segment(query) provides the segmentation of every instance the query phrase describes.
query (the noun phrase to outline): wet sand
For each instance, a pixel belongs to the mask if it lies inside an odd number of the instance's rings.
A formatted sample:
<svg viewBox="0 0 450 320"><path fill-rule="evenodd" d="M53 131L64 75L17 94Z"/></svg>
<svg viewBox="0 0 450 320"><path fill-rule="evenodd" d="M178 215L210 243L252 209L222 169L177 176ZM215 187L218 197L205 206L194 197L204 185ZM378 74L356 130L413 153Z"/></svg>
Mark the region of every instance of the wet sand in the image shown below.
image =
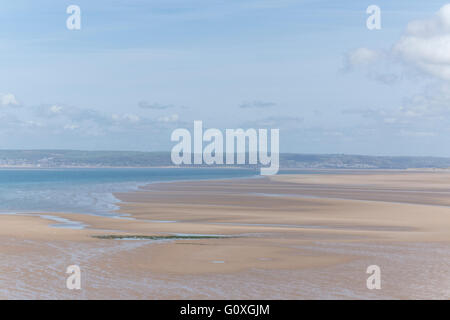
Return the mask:
<svg viewBox="0 0 450 320"><path fill-rule="evenodd" d="M324 299L407 299L450 299L450 172L391 171L348 171L343 173L300 175L280 175L268 178L166 183L151 184L137 192L115 194L122 202L120 213L125 215L120 218L75 214L49 213L53 217L60 217L86 225L85 229L54 228L55 222L35 215L0 215L0 298L75 299L140 299ZM230 236L214 239L152 240L121 240L92 238L98 235L133 235L162 236L167 235ZM78 264L82 272L82 289L78 291L65 289L66 266ZM382 290L366 289L366 268L373 263L381 267Z"/></svg>

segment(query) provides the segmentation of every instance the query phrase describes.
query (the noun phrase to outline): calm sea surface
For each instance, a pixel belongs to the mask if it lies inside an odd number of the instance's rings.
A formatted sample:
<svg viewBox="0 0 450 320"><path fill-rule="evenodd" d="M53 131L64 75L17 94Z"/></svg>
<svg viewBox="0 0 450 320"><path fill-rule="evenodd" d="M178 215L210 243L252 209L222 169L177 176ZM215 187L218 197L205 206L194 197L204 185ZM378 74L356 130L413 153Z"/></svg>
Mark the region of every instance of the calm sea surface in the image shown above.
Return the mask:
<svg viewBox="0 0 450 320"><path fill-rule="evenodd" d="M249 169L216 169L210 168L206 169L186 168L165 169L161 168L119 168L115 169L105 168L97 169L0 169L0 213L27 212L63 212L109 214L116 210L119 200L112 196L114 192L131 191L149 183L169 181L215 179L252 177L258 175L260 171Z"/></svg>

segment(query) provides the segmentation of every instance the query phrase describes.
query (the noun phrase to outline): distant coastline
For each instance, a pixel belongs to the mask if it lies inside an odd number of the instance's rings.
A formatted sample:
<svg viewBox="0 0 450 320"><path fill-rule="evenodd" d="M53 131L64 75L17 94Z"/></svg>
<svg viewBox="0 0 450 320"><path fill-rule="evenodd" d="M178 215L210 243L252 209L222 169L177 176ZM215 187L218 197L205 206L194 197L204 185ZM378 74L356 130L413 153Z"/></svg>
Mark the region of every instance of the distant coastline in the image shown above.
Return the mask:
<svg viewBox="0 0 450 320"><path fill-rule="evenodd" d="M144 167L122 166L66 166L52 167L28 166L6 166L0 165L0 170L43 170L74 169L188 169L190 168L206 170L222 169L233 170L244 170L253 169L252 167L246 166L191 166L193 167L185 166L148 166ZM350 172L360 171L371 172L399 172L403 171L408 172L408 171L429 172L450 172L450 168L427 167L421 168L371 168L367 169L363 168L328 168L306 167L290 167L286 168L280 168L278 173L287 173L291 171L333 172L339 172L343 173L347 171Z"/></svg>
<svg viewBox="0 0 450 320"><path fill-rule="evenodd" d="M110 151L50 150L0 150L0 168L24 168L28 169L39 168L156 168L178 168L171 163L170 152ZM287 169L446 169L450 168L450 157L384 156L352 155L340 154L306 154L280 153L280 169ZM213 166L203 165L181 166L192 168L256 168L256 166L246 164L242 165L217 165Z"/></svg>

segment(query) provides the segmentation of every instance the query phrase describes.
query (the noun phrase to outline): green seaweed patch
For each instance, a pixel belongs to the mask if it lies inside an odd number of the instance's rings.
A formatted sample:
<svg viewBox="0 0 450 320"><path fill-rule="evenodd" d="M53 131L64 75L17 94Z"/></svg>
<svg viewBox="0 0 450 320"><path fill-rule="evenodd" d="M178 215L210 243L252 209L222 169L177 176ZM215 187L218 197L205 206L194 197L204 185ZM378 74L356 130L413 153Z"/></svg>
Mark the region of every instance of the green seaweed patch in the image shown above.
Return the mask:
<svg viewBox="0 0 450 320"><path fill-rule="evenodd" d="M94 235L93 238L101 239L124 240L190 240L211 239L215 239L232 238L231 236L203 235L174 235L158 236L136 235Z"/></svg>

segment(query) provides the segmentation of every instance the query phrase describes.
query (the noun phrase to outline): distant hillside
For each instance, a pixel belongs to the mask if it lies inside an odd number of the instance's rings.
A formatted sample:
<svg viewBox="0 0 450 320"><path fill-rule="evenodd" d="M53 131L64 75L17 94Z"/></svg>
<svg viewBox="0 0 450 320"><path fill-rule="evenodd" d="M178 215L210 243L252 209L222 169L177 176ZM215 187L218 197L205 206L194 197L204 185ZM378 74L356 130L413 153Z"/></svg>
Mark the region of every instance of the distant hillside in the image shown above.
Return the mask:
<svg viewBox="0 0 450 320"><path fill-rule="evenodd" d="M169 152L139 152L117 151L86 151L64 150L0 150L0 167L40 167L44 168L55 167L149 167L172 166ZM360 169L396 169L419 168L450 168L450 158L426 157L400 157L328 154L319 155L307 154L280 154L280 168L318 168L331 169L335 168Z"/></svg>
<svg viewBox="0 0 450 320"><path fill-rule="evenodd" d="M171 165L170 152L153 152L111 151L86 151L64 150L0 150L0 166L28 166L51 167L92 167L136 167L159 166L166 166Z"/></svg>
<svg viewBox="0 0 450 320"><path fill-rule="evenodd" d="M430 157L408 157L400 156L396 157L386 156L376 156L354 155L334 154L312 155L300 154L280 154L280 163L282 168L338 168L383 169L397 169L420 168L450 168L450 158Z"/></svg>

